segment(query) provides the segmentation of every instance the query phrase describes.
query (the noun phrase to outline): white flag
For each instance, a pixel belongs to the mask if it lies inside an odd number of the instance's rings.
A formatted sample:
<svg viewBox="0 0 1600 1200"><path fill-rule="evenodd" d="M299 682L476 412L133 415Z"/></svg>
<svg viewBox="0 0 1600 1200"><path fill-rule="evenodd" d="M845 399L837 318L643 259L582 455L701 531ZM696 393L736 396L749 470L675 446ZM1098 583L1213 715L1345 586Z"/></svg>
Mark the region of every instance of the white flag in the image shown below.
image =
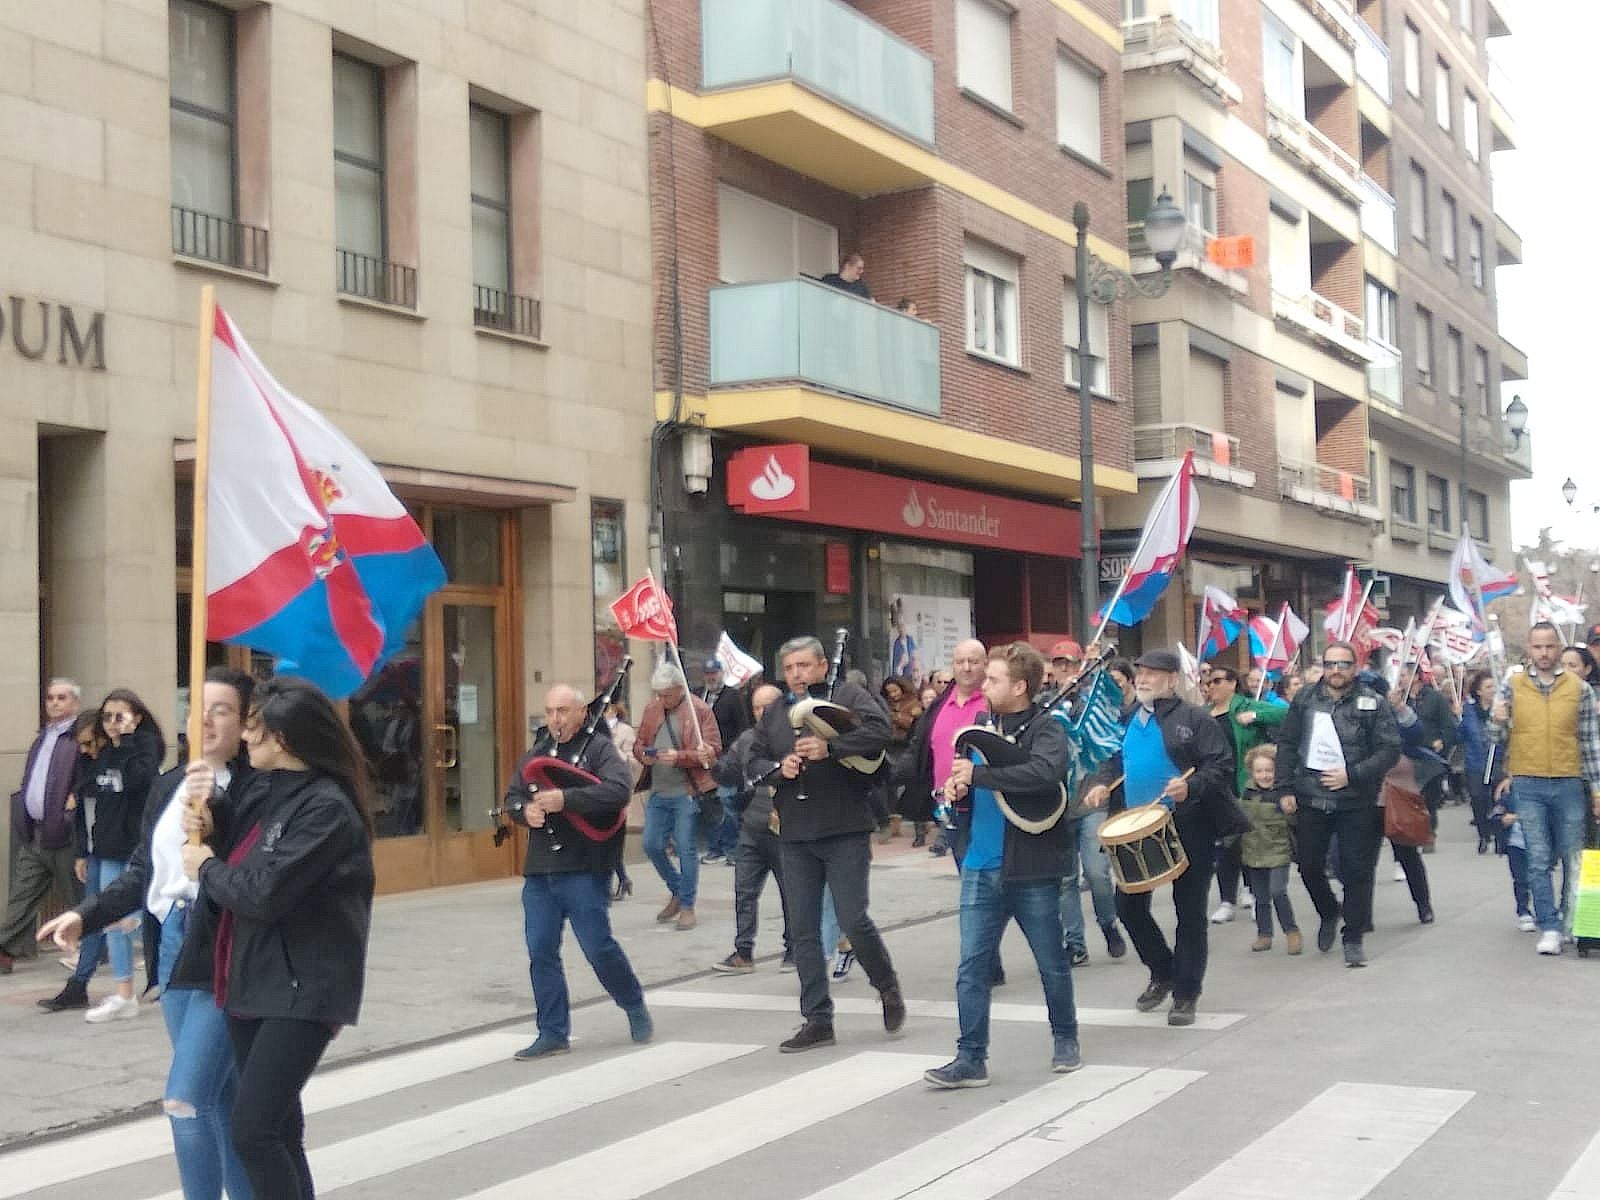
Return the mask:
<svg viewBox="0 0 1600 1200"><path fill-rule="evenodd" d="M722 665L724 678L729 685L736 687L741 686L751 678L763 671L762 664L737 646L725 629L721 634L717 646L716 657Z"/></svg>

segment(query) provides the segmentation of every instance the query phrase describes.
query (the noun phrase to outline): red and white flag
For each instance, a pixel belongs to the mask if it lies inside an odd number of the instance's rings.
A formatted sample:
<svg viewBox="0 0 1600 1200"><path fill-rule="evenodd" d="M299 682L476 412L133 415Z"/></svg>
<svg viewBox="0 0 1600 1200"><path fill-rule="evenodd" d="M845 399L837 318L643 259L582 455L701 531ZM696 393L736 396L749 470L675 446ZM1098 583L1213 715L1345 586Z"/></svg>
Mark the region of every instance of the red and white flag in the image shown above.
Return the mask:
<svg viewBox="0 0 1600 1200"><path fill-rule="evenodd" d="M651 572L632 585L624 595L609 606L624 636L647 641L660 641L676 645L678 636L672 604L666 592L657 585Z"/></svg>

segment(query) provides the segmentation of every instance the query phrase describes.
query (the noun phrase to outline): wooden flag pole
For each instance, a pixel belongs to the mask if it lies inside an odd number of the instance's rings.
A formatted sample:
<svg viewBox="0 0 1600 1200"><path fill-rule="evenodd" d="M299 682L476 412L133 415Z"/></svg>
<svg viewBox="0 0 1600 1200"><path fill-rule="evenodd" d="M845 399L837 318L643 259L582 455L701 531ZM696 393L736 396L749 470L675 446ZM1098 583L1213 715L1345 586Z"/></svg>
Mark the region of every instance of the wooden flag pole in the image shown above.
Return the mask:
<svg viewBox="0 0 1600 1200"><path fill-rule="evenodd" d="M190 594L189 693L187 732L189 762L202 757L207 634L207 506L209 483L209 460L212 348L215 326L214 286L207 284L201 290L197 362L196 446L194 465L192 524L192 565ZM197 830L188 834L189 844L198 845L202 840Z"/></svg>
<svg viewBox="0 0 1600 1200"><path fill-rule="evenodd" d="M1289 603L1285 602L1280 612L1280 617L1261 669L1262 673L1253 697L1254 701L1259 702L1264 691L1274 654L1281 643L1282 626L1289 609Z"/></svg>

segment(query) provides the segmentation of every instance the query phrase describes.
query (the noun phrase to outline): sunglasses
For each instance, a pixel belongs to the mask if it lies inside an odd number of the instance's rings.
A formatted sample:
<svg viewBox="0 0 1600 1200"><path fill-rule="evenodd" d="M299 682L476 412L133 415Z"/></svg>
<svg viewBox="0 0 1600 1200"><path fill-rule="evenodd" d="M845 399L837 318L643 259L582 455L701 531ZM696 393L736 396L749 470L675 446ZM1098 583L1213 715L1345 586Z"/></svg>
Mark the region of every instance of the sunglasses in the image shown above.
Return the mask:
<svg viewBox="0 0 1600 1200"><path fill-rule="evenodd" d="M1335 660L1323 659L1321 663L1324 670L1350 670L1354 668L1355 664L1353 660Z"/></svg>

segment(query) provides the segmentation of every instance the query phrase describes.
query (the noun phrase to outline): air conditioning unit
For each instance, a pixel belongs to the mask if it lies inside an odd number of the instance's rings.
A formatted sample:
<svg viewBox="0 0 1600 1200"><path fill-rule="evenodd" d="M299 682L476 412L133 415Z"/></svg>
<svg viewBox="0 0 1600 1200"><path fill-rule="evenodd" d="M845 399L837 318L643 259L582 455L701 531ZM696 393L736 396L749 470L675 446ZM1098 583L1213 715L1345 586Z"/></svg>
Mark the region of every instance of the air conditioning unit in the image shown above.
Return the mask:
<svg viewBox="0 0 1600 1200"><path fill-rule="evenodd" d="M1357 573L1364 586L1370 579L1371 585L1370 599L1381 607L1385 607L1391 596L1391 579L1388 575L1369 570L1358 569Z"/></svg>

